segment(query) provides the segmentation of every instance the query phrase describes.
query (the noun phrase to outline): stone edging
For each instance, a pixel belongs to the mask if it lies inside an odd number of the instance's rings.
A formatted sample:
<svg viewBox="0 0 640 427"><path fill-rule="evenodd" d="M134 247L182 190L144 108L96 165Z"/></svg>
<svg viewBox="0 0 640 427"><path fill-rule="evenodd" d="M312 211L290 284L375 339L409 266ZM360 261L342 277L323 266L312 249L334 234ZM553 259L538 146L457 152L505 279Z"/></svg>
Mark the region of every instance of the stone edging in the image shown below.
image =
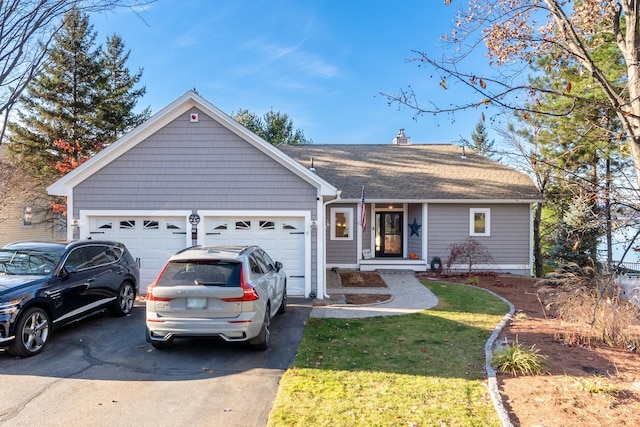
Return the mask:
<svg viewBox="0 0 640 427"><path fill-rule="evenodd" d="M497 382L496 373L491 364L491 360L493 356L493 349L495 341L515 312L515 308L511 302L491 291L483 288L473 286L477 289L481 289L489 293L503 301L509 306L509 313L505 315L500 323L494 330L485 345L485 369L487 374L488 386L489 392L495 408L502 423L502 427L513 427L513 426L500 394Z"/></svg>
<svg viewBox="0 0 640 427"><path fill-rule="evenodd" d="M506 303L509 307L509 312L503 318L500 323L496 327L485 344L485 370L487 374L488 388L493 404L501 421L503 427L514 427L511 421L500 394L497 382L496 373L491 364L491 360L493 356L493 349L495 341L515 312L515 309L512 303L503 297L490 290L477 286L456 282L446 282L449 283L466 286L484 291L496 297Z"/></svg>

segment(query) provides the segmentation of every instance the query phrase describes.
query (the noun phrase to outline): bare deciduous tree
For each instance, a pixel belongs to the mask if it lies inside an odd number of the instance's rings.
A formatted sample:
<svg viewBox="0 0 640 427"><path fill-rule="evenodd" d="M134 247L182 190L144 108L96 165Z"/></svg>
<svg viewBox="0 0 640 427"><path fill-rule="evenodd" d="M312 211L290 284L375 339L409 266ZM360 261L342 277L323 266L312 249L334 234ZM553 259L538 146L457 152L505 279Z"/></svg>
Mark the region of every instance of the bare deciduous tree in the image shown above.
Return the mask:
<svg viewBox="0 0 640 427"><path fill-rule="evenodd" d="M418 115L445 113L490 105L505 110L553 115L566 115L572 113L571 103L562 110L546 110L536 107L535 98L542 95L564 97L572 100L598 103L597 107L614 111L622 125L621 141L625 142L633 159L637 180L640 184L640 48L640 3L636 0L583 0L574 2L563 0L467 0L466 8L459 12L454 28L444 39L456 46L453 55L437 59L424 52L416 52L418 56L414 60L435 68L441 86L445 88L457 81L475 91L476 97L460 104L437 105L410 89L405 89L396 94L384 94L390 102L414 109ZM579 73L589 76L605 95L606 102L581 98L571 93L571 80L567 81L563 90L535 85L524 75L536 58L553 51L557 66L567 63L575 64ZM605 42L620 50L627 71L624 89L619 91L619 81L612 81L607 65L598 62L593 55ZM464 59L473 53L485 48L489 63L498 73L494 76L484 75L477 70L463 71ZM445 4L461 4L462 1L444 0Z"/></svg>
<svg viewBox="0 0 640 427"><path fill-rule="evenodd" d="M117 7L123 7L134 8L151 3L155 0L5 0L0 2L0 119L2 123L0 127L0 144L4 135L7 116L21 93L40 68L47 55L48 49L53 37L63 24L62 18L71 8L76 8L83 12L94 12L112 10Z"/></svg>

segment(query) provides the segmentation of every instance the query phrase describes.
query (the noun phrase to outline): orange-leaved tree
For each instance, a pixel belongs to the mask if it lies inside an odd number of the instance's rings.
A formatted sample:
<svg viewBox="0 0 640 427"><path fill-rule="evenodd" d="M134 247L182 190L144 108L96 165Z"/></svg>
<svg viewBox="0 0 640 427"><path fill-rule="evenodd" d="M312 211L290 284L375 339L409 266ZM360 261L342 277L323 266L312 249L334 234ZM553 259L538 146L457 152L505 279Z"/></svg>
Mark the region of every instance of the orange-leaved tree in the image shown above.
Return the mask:
<svg viewBox="0 0 640 427"><path fill-rule="evenodd" d="M101 151L104 147L103 143L95 142L92 152L87 152L78 142L72 143L62 140L57 140L53 143L58 150L58 154L54 168L59 172L61 176L66 174L79 166L92 157L93 153ZM50 203L54 212L60 213L66 216L67 206L66 201L61 198L51 201Z"/></svg>

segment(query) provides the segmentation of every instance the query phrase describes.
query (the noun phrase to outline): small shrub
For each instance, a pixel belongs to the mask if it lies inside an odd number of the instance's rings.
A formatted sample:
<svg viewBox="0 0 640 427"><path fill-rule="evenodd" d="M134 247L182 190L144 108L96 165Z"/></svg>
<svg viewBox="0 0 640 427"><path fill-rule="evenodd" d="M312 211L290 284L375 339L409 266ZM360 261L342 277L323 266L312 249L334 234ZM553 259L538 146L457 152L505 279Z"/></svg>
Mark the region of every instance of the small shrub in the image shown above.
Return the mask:
<svg viewBox="0 0 640 427"><path fill-rule="evenodd" d="M476 276L475 276L468 278L466 281L466 283L470 285L477 286L479 283L479 278Z"/></svg>
<svg viewBox="0 0 640 427"><path fill-rule="evenodd" d="M476 240L472 238L470 238L460 243L452 244L447 262L447 270L451 271L453 264L466 264L470 273L474 265L481 263L490 263L494 261L486 247L485 247Z"/></svg>
<svg viewBox="0 0 640 427"><path fill-rule="evenodd" d="M514 376L519 374L530 375L537 375L543 370L545 356L539 354L539 350L533 345L530 347L525 347L517 341L513 344L506 344L504 348L496 352L493 356L490 364L501 373L508 373Z"/></svg>
<svg viewBox="0 0 640 427"><path fill-rule="evenodd" d="M580 388L586 391L591 394L599 394L604 395L615 398L621 392L618 388L611 384L605 381L601 378L590 378L588 379L581 379L577 381L576 385Z"/></svg>
<svg viewBox="0 0 640 427"><path fill-rule="evenodd" d="M513 317L514 319L515 320L527 320L528 318L527 314L521 311L516 312Z"/></svg>

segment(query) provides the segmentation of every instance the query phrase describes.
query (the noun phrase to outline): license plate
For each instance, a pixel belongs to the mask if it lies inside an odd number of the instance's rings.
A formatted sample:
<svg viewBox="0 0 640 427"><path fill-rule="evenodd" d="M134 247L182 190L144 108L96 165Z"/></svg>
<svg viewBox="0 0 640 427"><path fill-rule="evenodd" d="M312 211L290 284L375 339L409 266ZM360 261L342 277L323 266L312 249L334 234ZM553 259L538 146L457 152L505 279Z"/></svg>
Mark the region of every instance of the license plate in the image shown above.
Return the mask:
<svg viewBox="0 0 640 427"><path fill-rule="evenodd" d="M205 298L187 298L186 307L189 309L202 309L206 308L207 304L207 299Z"/></svg>

